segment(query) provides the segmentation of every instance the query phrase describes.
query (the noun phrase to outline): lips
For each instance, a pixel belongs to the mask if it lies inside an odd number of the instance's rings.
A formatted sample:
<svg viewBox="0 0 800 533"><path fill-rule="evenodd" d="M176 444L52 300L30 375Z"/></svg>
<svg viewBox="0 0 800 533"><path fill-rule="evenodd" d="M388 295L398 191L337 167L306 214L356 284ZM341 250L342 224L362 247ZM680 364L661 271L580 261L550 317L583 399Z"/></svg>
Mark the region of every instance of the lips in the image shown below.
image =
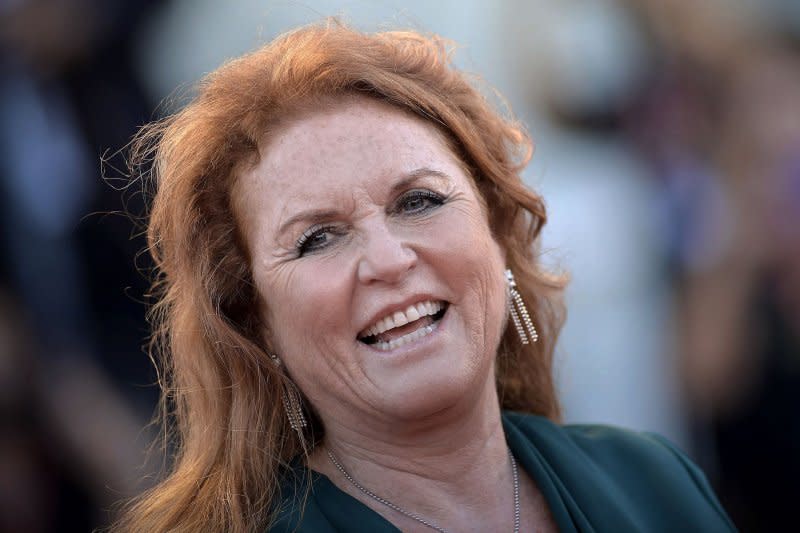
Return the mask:
<svg viewBox="0 0 800 533"><path fill-rule="evenodd" d="M386 315L375 322L358 335L358 340L383 351L388 351L423 337L433 332L449 306L446 302L442 301L427 300L409 305L404 309Z"/></svg>

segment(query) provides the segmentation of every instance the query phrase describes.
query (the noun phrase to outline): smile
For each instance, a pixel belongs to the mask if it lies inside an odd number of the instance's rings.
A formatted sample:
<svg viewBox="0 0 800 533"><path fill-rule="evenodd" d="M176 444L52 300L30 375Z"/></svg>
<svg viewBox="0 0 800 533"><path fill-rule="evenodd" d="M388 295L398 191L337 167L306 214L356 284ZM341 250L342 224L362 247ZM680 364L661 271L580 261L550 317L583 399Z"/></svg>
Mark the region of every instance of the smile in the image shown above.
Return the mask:
<svg viewBox="0 0 800 533"><path fill-rule="evenodd" d="M426 336L433 332L438 326L439 322L447 310L447 303L442 301L426 301L410 305L404 310L395 312L379 320L365 330L358 336L358 340L375 348L382 351L390 351Z"/></svg>

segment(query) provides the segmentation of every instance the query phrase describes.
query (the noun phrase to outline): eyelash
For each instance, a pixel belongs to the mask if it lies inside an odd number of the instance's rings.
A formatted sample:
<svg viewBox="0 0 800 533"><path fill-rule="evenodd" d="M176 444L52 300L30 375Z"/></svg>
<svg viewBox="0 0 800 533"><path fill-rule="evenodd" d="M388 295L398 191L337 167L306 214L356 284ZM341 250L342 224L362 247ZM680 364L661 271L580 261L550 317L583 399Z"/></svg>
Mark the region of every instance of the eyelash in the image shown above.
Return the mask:
<svg viewBox="0 0 800 533"><path fill-rule="evenodd" d="M313 238L326 232L333 232L336 228L335 226L329 225L323 226L315 226L308 229L300 236L296 243L295 247L299 256L305 255L309 250L310 244Z"/></svg>
<svg viewBox="0 0 800 533"><path fill-rule="evenodd" d="M425 189L419 189L410 191L401 196L396 202L392 211L397 214L402 214L414 216L419 215L444 204L446 200L442 195ZM333 225L325 225L323 226L313 226L305 231L298 239L295 246L298 257L302 257L310 251L314 251L323 248L327 245L323 244L316 247L310 247L314 238L328 232L335 233L338 228ZM429 202L429 205L409 211L404 212L403 207L412 201L425 200Z"/></svg>
<svg viewBox="0 0 800 533"><path fill-rule="evenodd" d="M423 189L419 189L410 191L399 198L395 211L400 211L401 204L414 200L418 200L422 199L427 200L434 205L429 205L423 208L417 209L407 214L419 214L433 208L441 206L445 202L445 198L439 194L429 190Z"/></svg>

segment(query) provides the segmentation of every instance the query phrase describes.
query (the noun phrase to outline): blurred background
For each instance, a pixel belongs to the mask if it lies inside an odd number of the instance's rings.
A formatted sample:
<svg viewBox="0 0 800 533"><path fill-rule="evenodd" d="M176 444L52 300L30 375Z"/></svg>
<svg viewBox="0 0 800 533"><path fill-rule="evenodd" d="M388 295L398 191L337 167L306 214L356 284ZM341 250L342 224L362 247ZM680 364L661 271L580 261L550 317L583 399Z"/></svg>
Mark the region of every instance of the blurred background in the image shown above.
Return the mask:
<svg viewBox="0 0 800 533"><path fill-rule="evenodd" d="M203 73L295 26L335 14L364 30L409 28L441 34L459 43L456 63L498 89L512 109L528 126L537 147L525 181L545 195L551 219L544 233L543 260L573 276L567 295L569 315L556 357L566 422L606 423L662 433L680 445L704 469L734 521L743 532L792 530L800 480L800 2L793 0L649 0L405 1L0 0L0 453L0 532L88 531L109 524L114 503L146 487L162 466L163 454L144 454L158 428L148 426L158 395L155 373L143 348L147 339L144 297L149 266L140 229L130 218L145 211L140 184L126 187L124 147L139 126L176 109Z"/></svg>

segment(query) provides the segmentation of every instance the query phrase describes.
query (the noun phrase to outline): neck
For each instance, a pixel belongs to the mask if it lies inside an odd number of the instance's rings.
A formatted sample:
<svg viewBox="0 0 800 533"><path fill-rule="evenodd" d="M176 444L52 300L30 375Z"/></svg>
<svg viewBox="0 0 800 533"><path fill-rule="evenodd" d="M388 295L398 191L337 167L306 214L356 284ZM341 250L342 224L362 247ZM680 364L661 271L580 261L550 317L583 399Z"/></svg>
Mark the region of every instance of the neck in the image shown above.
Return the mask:
<svg viewBox="0 0 800 533"><path fill-rule="evenodd" d="M506 529L513 516L513 487L510 463L493 379L489 379L481 392L468 405L454 406L418 420L388 424L384 421L370 426L363 423L350 425L325 420L326 436L324 442L313 451L309 461L312 468L326 475L340 488L395 523L404 522L405 518L362 493L339 472L327 456L329 449L353 478L370 491L404 509L449 529L474 529L481 521L488 526L486 530Z"/></svg>

